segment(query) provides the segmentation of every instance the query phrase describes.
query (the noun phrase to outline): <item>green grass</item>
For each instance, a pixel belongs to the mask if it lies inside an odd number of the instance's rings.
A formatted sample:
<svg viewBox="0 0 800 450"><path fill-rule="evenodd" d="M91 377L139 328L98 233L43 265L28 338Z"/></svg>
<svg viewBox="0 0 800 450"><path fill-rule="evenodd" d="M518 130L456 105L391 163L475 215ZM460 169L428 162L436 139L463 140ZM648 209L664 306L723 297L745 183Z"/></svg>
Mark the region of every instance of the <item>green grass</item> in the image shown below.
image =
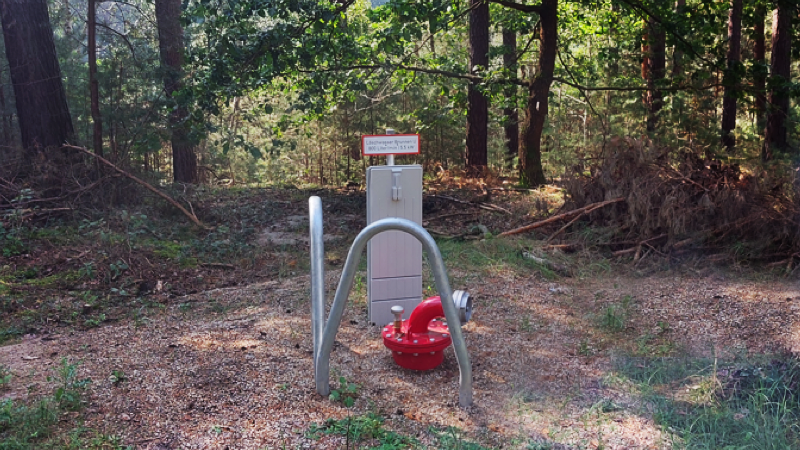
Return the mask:
<svg viewBox="0 0 800 450"><path fill-rule="evenodd" d="M693 450L717 449L730 450L771 450L800 448L800 362L794 358L784 358L767 361L742 361L730 363L694 358L620 358L617 362L617 374L632 383L637 393L643 397L645 411L652 411L652 419L671 437L674 448Z"/></svg>
<svg viewBox="0 0 800 450"><path fill-rule="evenodd" d="M630 313L630 309L632 298L630 295L626 295L621 300L619 304L608 305L603 311L598 318L599 326L607 332L614 333L619 333L623 331L627 328L627 323Z"/></svg>
<svg viewBox="0 0 800 450"><path fill-rule="evenodd" d="M379 415L371 412L361 415L348 417L343 419L329 419L321 424L312 424L305 435L312 439L318 439L325 435L346 436L346 442L343 448L350 449L375 450L487 450L493 447L486 447L465 438L459 429L452 427L442 429L431 427L428 431L435 442L434 446L426 446L415 438L385 429L385 419Z"/></svg>
<svg viewBox="0 0 800 450"><path fill-rule="evenodd" d="M349 417L341 420L329 419L320 425L312 424L307 434L311 438L318 438L324 435L338 435L347 437L347 449L352 444L354 448L365 448L379 450L403 450L411 448L419 448L419 442L413 438L401 435L395 432L384 429L384 418L373 413L368 413L364 415ZM376 441L377 445L365 446L358 446L362 443Z"/></svg>
<svg viewBox="0 0 800 450"><path fill-rule="evenodd" d="M26 402L20 402L10 399L0 400L0 450L53 450L57 449L72 450L86 449L93 450L120 450L124 448L116 438L98 433L81 425L82 421L79 414L77 421L73 418L62 422L74 425L70 429L59 425L63 416L68 413L81 411L83 407L83 393L89 381L78 377L77 365L63 358L52 379L57 386L51 395Z"/></svg>
<svg viewBox="0 0 800 450"><path fill-rule="evenodd" d="M608 305L603 311L599 319L600 327L606 331L613 333L618 333L624 331L626 327L626 314L618 305Z"/></svg>
<svg viewBox="0 0 800 450"><path fill-rule="evenodd" d="M24 330L16 325L11 325L9 326L0 326L0 345L1 345L9 341L11 341L24 334Z"/></svg>
<svg viewBox="0 0 800 450"><path fill-rule="evenodd" d="M525 242L521 240L493 239L488 239L480 241L437 240L437 244L448 268L457 268L480 274L492 275L503 272L514 272L529 275L532 271L537 272L546 279L554 279L558 277L553 270L531 259L523 257L523 253L526 249Z"/></svg>

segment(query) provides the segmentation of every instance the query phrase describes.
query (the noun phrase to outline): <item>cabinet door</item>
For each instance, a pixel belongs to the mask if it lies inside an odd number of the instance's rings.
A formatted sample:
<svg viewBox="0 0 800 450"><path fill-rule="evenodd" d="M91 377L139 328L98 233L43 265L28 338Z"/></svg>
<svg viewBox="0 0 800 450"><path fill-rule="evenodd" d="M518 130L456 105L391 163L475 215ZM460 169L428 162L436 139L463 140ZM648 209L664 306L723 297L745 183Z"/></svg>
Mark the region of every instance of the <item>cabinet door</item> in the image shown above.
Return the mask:
<svg viewBox="0 0 800 450"><path fill-rule="evenodd" d="M422 291L422 244L414 237L402 231L387 231L374 236L368 246L368 290L370 309L370 321L382 325L393 319L389 309L396 304L402 304L406 309L405 317L421 301ZM404 218L422 224L422 167L415 166L385 166L369 167L367 175L367 223L390 217Z"/></svg>

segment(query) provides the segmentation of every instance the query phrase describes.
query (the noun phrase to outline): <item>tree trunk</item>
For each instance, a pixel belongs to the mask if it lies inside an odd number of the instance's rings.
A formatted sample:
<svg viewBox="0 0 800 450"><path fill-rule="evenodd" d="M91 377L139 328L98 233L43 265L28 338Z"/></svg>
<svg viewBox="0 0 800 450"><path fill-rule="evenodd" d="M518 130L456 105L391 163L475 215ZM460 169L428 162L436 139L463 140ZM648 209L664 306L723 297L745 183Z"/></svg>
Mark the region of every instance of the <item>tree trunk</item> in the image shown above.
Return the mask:
<svg viewBox="0 0 800 450"><path fill-rule="evenodd" d="M782 1L778 1L778 7L773 13L773 24L770 85L772 86L769 95L770 110L768 114L764 146L761 156L766 160L771 159L775 151L784 150L787 146L787 129L785 123L789 109L789 93L788 84L791 78L790 74L791 56L791 16L794 8Z"/></svg>
<svg viewBox="0 0 800 450"><path fill-rule="evenodd" d="M524 119L521 126L521 139L519 151L520 171L520 184L528 186L538 186L546 183L541 160L541 139L548 110L548 100L550 88L553 78L557 48L557 10L558 0L542 0L540 14L540 52L538 60L538 69L535 76L530 81Z"/></svg>
<svg viewBox="0 0 800 450"><path fill-rule="evenodd" d="M50 24L46 0L0 0L0 11L6 52L14 91L23 148L28 149L41 149L60 146L72 138L74 132L68 107Z"/></svg>
<svg viewBox="0 0 800 450"><path fill-rule="evenodd" d="M97 55L96 32L96 0L88 0L87 29L87 38L88 56L91 114L93 122L93 148L95 153L101 156L103 155L103 129L102 120L99 103L99 89L97 77ZM97 164L98 170L101 166L98 160Z"/></svg>
<svg viewBox="0 0 800 450"><path fill-rule="evenodd" d="M466 168L470 176L482 176L488 163L487 141L488 137L488 100L482 93L477 90L475 83L470 83L468 90L468 104L466 134ZM482 73L488 67L489 37L489 10L488 3L483 0L470 0L473 8L470 12L469 39L469 73L476 75Z"/></svg>
<svg viewBox="0 0 800 450"><path fill-rule="evenodd" d="M184 53L183 30L180 23L181 5L181 0L156 0L155 5L156 18L159 37L159 47L164 75L165 92L168 98L172 99L174 93L182 87L182 72L184 61ZM173 177L176 182L197 183L197 160L194 147L190 140L188 127L186 123L188 116L187 109L183 105L175 104L170 115L171 136L173 167Z"/></svg>
<svg viewBox="0 0 800 450"><path fill-rule="evenodd" d="M11 129L10 122L5 119L8 115L6 110L7 104L6 106L5 92L4 94L5 87L2 80L0 80L0 122L2 122L2 146L8 148L12 148L13 144L11 134Z"/></svg>
<svg viewBox="0 0 800 450"><path fill-rule="evenodd" d="M740 62L741 34L742 0L731 0L731 8L729 12L728 35L727 69L724 79L725 84L721 125L721 142L726 148L728 152L732 151L735 145L735 138L733 131L736 125L736 116L737 112L736 103L736 90L734 86L736 79L736 69Z"/></svg>
<svg viewBox="0 0 800 450"><path fill-rule="evenodd" d="M644 94L644 104L648 111L646 125L647 132L655 132L659 113L663 106L663 94L658 88L665 75L665 62L666 58L665 37L665 33L661 26L656 20L651 18L646 23L646 31L643 46L643 52L642 75L645 79L648 90Z"/></svg>
<svg viewBox="0 0 800 450"><path fill-rule="evenodd" d="M766 14L766 8L762 5L758 5L755 10L754 41L753 57L756 70L753 83L755 94L755 108L757 132L760 134L764 131L765 121L766 102L765 87L766 72L765 61L765 30L764 25Z"/></svg>
<svg viewBox="0 0 800 450"><path fill-rule="evenodd" d="M683 73L684 69L683 64L683 52L676 46L673 51L673 58L671 76L674 79L678 79L683 77ZM686 0L677 0L675 8L676 12L679 16L682 16L685 6Z"/></svg>
<svg viewBox="0 0 800 450"><path fill-rule="evenodd" d="M506 167L513 170L513 161L519 151L519 116L516 106L517 90L517 86L510 86L505 89L505 93L507 100L512 102L512 106L506 107L503 112L506 122L504 129L506 148ZM505 69L515 78L517 77L518 67L516 54L517 48L517 35L515 31L503 29L502 35L504 50L503 61Z"/></svg>

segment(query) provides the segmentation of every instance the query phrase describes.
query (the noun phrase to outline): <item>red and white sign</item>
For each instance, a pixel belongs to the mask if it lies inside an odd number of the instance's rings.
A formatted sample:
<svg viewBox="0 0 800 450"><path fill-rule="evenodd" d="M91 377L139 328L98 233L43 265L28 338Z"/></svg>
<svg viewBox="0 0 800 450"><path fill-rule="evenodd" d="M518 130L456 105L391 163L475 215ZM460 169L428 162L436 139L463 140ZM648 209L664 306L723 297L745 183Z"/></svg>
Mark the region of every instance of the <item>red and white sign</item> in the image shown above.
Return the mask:
<svg viewBox="0 0 800 450"><path fill-rule="evenodd" d="M420 138L418 134L396 134L392 135L362 135L362 155L366 156L387 155L416 154L420 154Z"/></svg>

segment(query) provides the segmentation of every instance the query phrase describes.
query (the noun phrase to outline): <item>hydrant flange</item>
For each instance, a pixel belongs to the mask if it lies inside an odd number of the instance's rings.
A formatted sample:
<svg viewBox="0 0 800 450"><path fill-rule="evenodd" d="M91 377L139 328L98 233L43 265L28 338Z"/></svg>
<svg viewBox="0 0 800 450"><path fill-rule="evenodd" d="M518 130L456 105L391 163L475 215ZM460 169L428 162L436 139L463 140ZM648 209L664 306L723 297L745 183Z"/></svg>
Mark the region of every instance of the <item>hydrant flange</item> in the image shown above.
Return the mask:
<svg viewBox="0 0 800 450"><path fill-rule="evenodd" d="M433 297L421 303L412 314L410 320L404 320L399 333L395 332L393 323L386 325L382 330L382 336L385 346L391 350L395 362L402 367L413 370L431 370L442 363L444 356L443 350L449 346L452 342L447 324L441 316L444 316L439 297Z"/></svg>

